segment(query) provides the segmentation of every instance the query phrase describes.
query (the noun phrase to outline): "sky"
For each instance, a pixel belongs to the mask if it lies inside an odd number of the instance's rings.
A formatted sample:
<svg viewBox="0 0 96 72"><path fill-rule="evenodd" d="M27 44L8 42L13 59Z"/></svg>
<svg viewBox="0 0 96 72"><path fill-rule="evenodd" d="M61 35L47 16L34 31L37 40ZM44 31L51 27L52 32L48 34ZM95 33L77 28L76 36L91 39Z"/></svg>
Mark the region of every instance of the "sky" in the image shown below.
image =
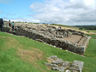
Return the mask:
<svg viewBox="0 0 96 72"><path fill-rule="evenodd" d="M16 21L22 21L41 23L47 23L51 24L53 23L57 24L72 25L96 25L96 0L0 0L0 18L5 18L3 19L10 20L8 19Z"/></svg>

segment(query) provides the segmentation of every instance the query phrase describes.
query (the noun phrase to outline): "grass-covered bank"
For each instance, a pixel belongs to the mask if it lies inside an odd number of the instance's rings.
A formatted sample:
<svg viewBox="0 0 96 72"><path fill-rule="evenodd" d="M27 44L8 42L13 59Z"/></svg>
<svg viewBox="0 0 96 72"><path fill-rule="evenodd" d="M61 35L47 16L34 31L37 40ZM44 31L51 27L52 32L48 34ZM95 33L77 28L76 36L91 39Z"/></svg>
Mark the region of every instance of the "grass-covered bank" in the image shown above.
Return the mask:
<svg viewBox="0 0 96 72"><path fill-rule="evenodd" d="M11 34L0 32L0 71L3 72L56 72L51 70L50 70L45 66L44 62L46 62L46 58L53 55L56 55L64 60L72 61L75 60L79 60L84 61L84 67L83 72L96 72L96 39L91 39L87 49L86 50L85 55L84 57L64 50L58 49L60 48L55 48L46 44L38 42L28 38L24 37L16 36Z"/></svg>

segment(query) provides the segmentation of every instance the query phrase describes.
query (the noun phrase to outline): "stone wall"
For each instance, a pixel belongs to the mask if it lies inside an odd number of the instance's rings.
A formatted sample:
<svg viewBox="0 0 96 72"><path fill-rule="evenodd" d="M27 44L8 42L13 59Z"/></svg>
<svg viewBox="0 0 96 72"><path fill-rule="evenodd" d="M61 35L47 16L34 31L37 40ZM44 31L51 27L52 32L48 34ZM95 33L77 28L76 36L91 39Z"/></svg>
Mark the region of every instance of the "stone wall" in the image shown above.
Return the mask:
<svg viewBox="0 0 96 72"><path fill-rule="evenodd" d="M79 46L75 44L72 44L71 42L64 40L60 40L56 38L53 38L49 36L45 36L45 35L35 30L30 28L30 29L27 28L20 25L18 26L19 25L15 26L15 32L11 32L9 27L4 27L4 30L2 31L13 33L17 35L25 36L31 38L35 40L41 41L52 45L63 49L68 50L72 52L80 54L84 54L85 50L90 38L89 37L85 37L87 38L87 41L83 42L86 43L82 46ZM84 34L83 33L70 30L68 30L74 33L75 34L81 35L84 36ZM63 30L62 29L62 31L63 31Z"/></svg>

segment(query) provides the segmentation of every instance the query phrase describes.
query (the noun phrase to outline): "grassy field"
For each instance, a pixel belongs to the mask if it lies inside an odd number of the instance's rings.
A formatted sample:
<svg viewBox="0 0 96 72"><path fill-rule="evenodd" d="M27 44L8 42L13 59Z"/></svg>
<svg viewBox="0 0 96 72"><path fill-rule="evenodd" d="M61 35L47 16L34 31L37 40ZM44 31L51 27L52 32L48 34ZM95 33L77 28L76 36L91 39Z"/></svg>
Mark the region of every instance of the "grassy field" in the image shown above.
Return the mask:
<svg viewBox="0 0 96 72"><path fill-rule="evenodd" d="M77 60L84 61L84 67L83 72L96 72L96 39L93 38L91 39L87 49L85 53L85 56L81 56L76 54L74 54L68 51L62 50L58 48L53 47L43 43L38 42L28 38L24 37L16 36L11 34L0 32L0 72L55 72L57 71L53 71L47 68L47 65L46 67L45 63L47 59L47 57L54 55L57 55L58 57L63 59L64 60L70 61Z"/></svg>
<svg viewBox="0 0 96 72"><path fill-rule="evenodd" d="M96 30L87 30L87 31L96 33Z"/></svg>

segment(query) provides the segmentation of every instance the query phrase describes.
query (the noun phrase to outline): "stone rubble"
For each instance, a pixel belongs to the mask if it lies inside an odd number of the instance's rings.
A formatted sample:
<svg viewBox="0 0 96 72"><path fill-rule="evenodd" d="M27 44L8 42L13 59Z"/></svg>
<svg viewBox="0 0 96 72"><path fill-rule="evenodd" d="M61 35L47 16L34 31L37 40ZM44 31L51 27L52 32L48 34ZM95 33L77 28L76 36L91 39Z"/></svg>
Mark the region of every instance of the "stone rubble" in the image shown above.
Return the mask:
<svg viewBox="0 0 96 72"><path fill-rule="evenodd" d="M48 57L47 61L49 62L45 64L53 70L59 71L62 72L82 72L84 62L76 60L72 61L74 62L64 61L56 56L50 56L52 57Z"/></svg>

